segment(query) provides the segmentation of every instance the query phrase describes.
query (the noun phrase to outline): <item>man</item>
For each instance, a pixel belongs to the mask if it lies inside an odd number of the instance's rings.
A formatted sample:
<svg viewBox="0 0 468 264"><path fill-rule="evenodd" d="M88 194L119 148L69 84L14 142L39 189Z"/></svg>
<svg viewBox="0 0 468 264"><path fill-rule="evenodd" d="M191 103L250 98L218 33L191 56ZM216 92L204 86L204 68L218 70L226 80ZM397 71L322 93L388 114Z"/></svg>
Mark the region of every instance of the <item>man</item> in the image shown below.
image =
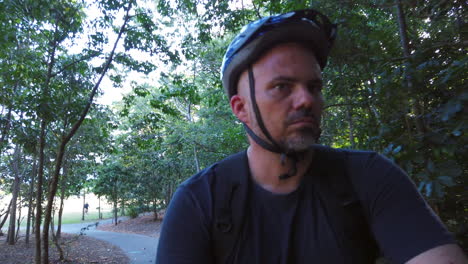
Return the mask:
<svg viewBox="0 0 468 264"><path fill-rule="evenodd" d="M357 152L331 149L315 145L320 135L320 121L323 105L321 72L326 65L327 57L335 37L336 27L323 15L313 10L303 10L257 20L245 27L228 48L222 65L222 80L229 97L232 111L246 128L250 145L246 152L237 154L191 177L179 187L172 200L165 217L159 243L156 263L374 263L378 251L395 263L468 263L463 253L437 217L432 212L404 173L390 161L372 152ZM353 227L360 232L353 235ZM349 204L357 205L350 209Z"/></svg>

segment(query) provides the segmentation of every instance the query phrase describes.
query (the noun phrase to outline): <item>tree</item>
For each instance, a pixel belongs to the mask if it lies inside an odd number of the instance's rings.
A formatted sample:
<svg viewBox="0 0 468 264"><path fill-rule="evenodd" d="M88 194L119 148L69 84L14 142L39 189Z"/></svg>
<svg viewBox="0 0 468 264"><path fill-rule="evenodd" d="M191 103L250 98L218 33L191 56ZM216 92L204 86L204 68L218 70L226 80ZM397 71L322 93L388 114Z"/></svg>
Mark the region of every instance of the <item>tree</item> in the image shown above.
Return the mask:
<svg viewBox="0 0 468 264"><path fill-rule="evenodd" d="M15 227L17 207L18 199L22 177L20 169L21 157L20 147L18 144L15 148L15 152L13 156L15 160L12 160L12 168L14 175L14 182L12 186L12 196L10 212L10 221L8 230L7 243L14 246L16 239L16 232Z"/></svg>
<svg viewBox="0 0 468 264"><path fill-rule="evenodd" d="M127 182L128 184L128 171L117 161L110 161L102 165L99 174L99 178L96 180L94 188L94 193L100 196L105 196L108 200L112 202L114 206L113 210L114 218L114 222L117 226L118 212L118 203L122 198L125 194L128 189Z"/></svg>

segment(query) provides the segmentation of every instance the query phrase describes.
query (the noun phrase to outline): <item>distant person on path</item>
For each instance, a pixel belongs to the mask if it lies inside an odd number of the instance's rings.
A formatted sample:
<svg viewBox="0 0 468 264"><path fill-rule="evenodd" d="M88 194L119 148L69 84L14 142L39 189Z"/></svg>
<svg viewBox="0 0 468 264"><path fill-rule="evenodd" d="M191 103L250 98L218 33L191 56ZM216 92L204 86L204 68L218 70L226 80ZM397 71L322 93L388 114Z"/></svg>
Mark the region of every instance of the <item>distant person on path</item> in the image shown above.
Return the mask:
<svg viewBox="0 0 468 264"><path fill-rule="evenodd" d="M89 204L87 203L84 204L84 208L86 215L88 212Z"/></svg>
<svg viewBox="0 0 468 264"><path fill-rule="evenodd" d="M281 264L304 263L333 263L371 264L381 255L395 263L456 264L468 263L466 257L451 235L424 200L406 174L390 160L374 152L342 150L317 145L321 133L320 122L324 104L322 93L326 80L322 80L322 71L326 65L327 58L336 36L336 25L330 23L329 19L315 10L309 9L263 18L247 25L228 47L221 70L222 83L229 97L232 111L245 127L250 145L246 151L233 155L193 176L180 185L173 197L164 218L156 260L158 264L207 263L277 263Z"/></svg>

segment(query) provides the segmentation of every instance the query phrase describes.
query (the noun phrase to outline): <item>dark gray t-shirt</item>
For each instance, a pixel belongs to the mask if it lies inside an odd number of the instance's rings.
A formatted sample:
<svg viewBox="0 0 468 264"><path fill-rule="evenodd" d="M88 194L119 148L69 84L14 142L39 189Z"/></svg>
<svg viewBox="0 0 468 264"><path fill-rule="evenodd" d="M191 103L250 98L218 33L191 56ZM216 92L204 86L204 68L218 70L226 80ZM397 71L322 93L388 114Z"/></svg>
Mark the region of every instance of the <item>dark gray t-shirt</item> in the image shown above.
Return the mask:
<svg viewBox="0 0 468 264"><path fill-rule="evenodd" d="M250 184L250 196L245 236L242 241L235 263L276 263L280 264L301 263L350 263L340 251L330 223L327 219L324 206L321 202L312 180L313 175L308 174L304 176L299 188L289 194L281 195L271 193L254 184ZM356 155L365 160L363 169L351 176L354 188L361 202L362 208L369 222L371 231L384 254L396 263L403 263L423 252L437 246L454 242L452 237L440 221L429 208L405 173L389 160L372 152L349 152L348 155ZM176 192L166 213L160 237L157 258L157 264L202 263L214 263L213 258L211 235L213 212L213 195L211 191L213 172L209 170L192 177L183 183Z"/></svg>
<svg viewBox="0 0 468 264"><path fill-rule="evenodd" d="M251 184L252 194L250 204L250 216L248 220L246 237L241 246L237 263L311 263L311 259L316 263L345 263L341 255L337 254L339 250L332 231L322 209L323 205L321 204L313 187L306 177L298 189L288 194L274 194L255 184Z"/></svg>

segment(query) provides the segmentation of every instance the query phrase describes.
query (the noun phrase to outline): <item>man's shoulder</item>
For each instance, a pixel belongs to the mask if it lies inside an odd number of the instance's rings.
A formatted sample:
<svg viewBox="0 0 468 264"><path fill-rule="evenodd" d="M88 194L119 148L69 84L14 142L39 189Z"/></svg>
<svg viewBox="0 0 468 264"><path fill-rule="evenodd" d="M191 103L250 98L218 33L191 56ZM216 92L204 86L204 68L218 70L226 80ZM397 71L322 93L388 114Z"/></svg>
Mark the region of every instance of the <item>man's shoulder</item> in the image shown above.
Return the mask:
<svg viewBox="0 0 468 264"><path fill-rule="evenodd" d="M343 148L335 148L327 146L321 145L314 145L313 148L323 154L328 155L331 157L337 158L339 157L347 159L351 163L359 163L365 167L370 165L375 162L384 163L394 163L384 156L380 154L375 151L369 150L355 150Z"/></svg>
<svg viewBox="0 0 468 264"><path fill-rule="evenodd" d="M222 160L215 163L193 175L183 182L181 183L180 187L185 188L192 189L196 189L202 187L210 187L214 184L216 177L222 177L224 176L233 169L240 169L246 166L248 166L246 162L246 151L242 151L235 154L230 155Z"/></svg>
<svg viewBox="0 0 468 264"><path fill-rule="evenodd" d="M344 171L347 176L358 190L367 186L373 186L381 184L390 180L397 179L396 174L400 177L408 177L395 162L381 154L374 151L362 150L354 150L328 147L324 146L318 146L320 153L329 157L322 158L322 165L329 169L332 168L339 171L339 168Z"/></svg>
<svg viewBox="0 0 468 264"><path fill-rule="evenodd" d="M216 164L214 164L202 170L191 176L180 184L177 189L185 193L189 193L193 194L198 197L202 196L203 197L210 193L211 186L214 173L213 169Z"/></svg>

